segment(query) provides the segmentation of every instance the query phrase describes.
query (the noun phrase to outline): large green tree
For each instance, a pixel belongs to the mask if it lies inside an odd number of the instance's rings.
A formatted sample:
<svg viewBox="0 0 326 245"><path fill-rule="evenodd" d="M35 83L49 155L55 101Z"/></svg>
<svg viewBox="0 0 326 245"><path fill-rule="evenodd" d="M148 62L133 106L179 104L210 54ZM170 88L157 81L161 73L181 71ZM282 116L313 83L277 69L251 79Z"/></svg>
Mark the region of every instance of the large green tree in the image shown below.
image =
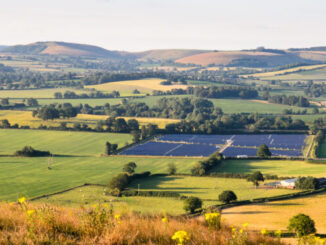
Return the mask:
<svg viewBox="0 0 326 245"><path fill-rule="evenodd" d="M271 156L272 154L269 149L267 145L263 144L259 146L257 152L257 156L261 158L267 158Z"/></svg>

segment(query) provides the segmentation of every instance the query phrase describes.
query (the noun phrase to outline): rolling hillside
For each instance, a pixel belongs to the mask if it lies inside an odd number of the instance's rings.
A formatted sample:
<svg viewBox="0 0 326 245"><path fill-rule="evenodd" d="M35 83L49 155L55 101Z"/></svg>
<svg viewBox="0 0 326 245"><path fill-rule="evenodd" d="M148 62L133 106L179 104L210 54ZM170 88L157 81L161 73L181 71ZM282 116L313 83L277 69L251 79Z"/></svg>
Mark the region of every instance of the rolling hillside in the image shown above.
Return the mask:
<svg viewBox="0 0 326 245"><path fill-rule="evenodd" d="M152 50L136 53L133 54L139 59L143 60L147 60L150 59L155 60L177 60L182 58L199 54L209 52L211 51L206 50L186 49L159 49L157 50Z"/></svg>
<svg viewBox="0 0 326 245"><path fill-rule="evenodd" d="M254 50L228 51L220 51L189 49L162 49L150 50L142 52L125 52L108 50L97 46L63 42L50 41L48 42L38 42L26 45L17 45L8 47L4 46L0 46L0 52L11 55L50 55L88 57L95 57L108 58L112 60L132 60L137 59L141 61L153 60L156 61L162 61L171 60L183 64L193 64L205 66L212 64L216 66L221 65L249 67L266 67L281 66L298 63L313 64L324 62L326 61L326 47L318 47L298 49L279 50L259 48Z"/></svg>
<svg viewBox="0 0 326 245"><path fill-rule="evenodd" d="M8 48L8 46L2 45L0 45L0 51L4 50L4 49Z"/></svg>
<svg viewBox="0 0 326 245"><path fill-rule="evenodd" d="M211 64L218 65L245 66L250 66L255 67L278 66L294 63L307 62L313 62L292 52L283 51L277 52L261 51L257 51L254 50L250 51L231 51L211 52L198 54L186 57L176 60L177 63L190 64L194 64L206 66Z"/></svg>
<svg viewBox="0 0 326 245"><path fill-rule="evenodd" d="M37 42L32 44L24 45L17 45L9 47L1 51L9 54L28 55L39 55L43 54L52 55L77 56L105 57L115 59L120 59L124 58L129 55L126 53L115 51L111 51L95 46L91 45L70 43L62 42Z"/></svg>

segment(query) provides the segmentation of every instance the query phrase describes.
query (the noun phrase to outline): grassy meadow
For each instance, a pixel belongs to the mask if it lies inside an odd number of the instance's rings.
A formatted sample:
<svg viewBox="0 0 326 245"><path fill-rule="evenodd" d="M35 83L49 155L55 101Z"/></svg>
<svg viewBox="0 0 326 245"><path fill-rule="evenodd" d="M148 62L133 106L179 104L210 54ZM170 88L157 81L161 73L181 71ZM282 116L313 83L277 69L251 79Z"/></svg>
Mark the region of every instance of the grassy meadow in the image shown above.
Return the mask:
<svg viewBox="0 0 326 245"><path fill-rule="evenodd" d="M242 77L247 77L249 76L261 78L269 77L283 75L286 73L292 73L304 71L316 70L318 69L325 68L326 66L326 64L323 64L319 65L312 65L300 66L287 69L280 70L276 71L268 72L257 73L248 75L242 75Z"/></svg>
<svg viewBox="0 0 326 245"><path fill-rule="evenodd" d="M213 171L221 172L242 173L251 173L255 171L260 171L264 174L268 174L282 176L305 176L326 177L326 164L318 164L306 163L305 161L285 160L228 160L223 162L220 166L214 169Z"/></svg>
<svg viewBox="0 0 326 245"><path fill-rule="evenodd" d="M145 158L113 156L112 157L66 156L54 157L52 165L52 170L48 170L48 158L44 157L34 158L12 157L0 157L0 200L9 201L15 201L22 194L30 198L46 194L49 194L88 183L101 184L105 184L115 175L121 172L124 164L132 161L137 164L137 172L150 171L153 173L167 173L167 165L172 162L176 164L180 173L189 173L192 166L199 159L174 158Z"/></svg>
<svg viewBox="0 0 326 245"><path fill-rule="evenodd" d="M264 189L254 188L252 184L242 179L228 179L222 178L200 177L168 176L163 177L153 177L143 180L136 181L129 187L137 189L139 184L140 190L153 191L165 191L176 192L186 196L196 196L201 198L204 202L203 208L221 203L218 200L218 196L222 191L231 189L235 192L239 200L251 199L255 198L275 196L294 192L293 190L283 189L274 189L268 190ZM36 200L36 202L45 202L57 205L69 206L92 205L98 203L109 203L113 206L115 210L136 211L144 213L161 213L166 212L175 215L184 213L182 200L176 198L144 197L114 197L105 195L105 187L93 186L85 186L67 192Z"/></svg>
<svg viewBox="0 0 326 245"><path fill-rule="evenodd" d="M270 202L259 204L235 207L223 210L222 216L226 219L227 223L232 224L236 226L240 226L245 223L249 223L249 229L260 230L262 229L275 230L281 229L286 231L290 218L299 213L303 213L310 216L315 221L315 225L318 233L326 233L326 211L324 207L326 200L326 194L319 194L309 197L297 198L289 200Z"/></svg>
<svg viewBox="0 0 326 245"><path fill-rule="evenodd" d="M105 142L108 142L118 144L119 147L123 147L127 143L132 143L132 138L130 134L105 133L83 132L57 131L43 130L32 130L10 129L0 129L0 138L5 140L0 141L0 155L8 155L12 154L16 151L21 149L25 146L31 146L36 149L49 151L53 154L60 155L92 156L100 156L104 151Z"/></svg>

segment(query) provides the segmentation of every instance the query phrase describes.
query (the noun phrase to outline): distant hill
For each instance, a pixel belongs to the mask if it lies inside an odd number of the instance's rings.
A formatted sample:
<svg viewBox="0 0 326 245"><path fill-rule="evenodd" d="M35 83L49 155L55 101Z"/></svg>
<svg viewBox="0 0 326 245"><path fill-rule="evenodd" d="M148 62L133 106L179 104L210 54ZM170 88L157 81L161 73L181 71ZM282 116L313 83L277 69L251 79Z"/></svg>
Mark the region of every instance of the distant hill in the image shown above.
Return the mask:
<svg viewBox="0 0 326 245"><path fill-rule="evenodd" d="M258 67L262 67L285 66L283 65L302 63L309 64L326 62L326 46L306 48L301 48L284 50L272 49L266 49L262 47L252 50L226 51L199 50L197 49L164 49L150 50L142 52L126 52L114 51L91 45L62 42L51 41L49 42L38 42L26 45L17 45L8 47L4 46L0 46L0 52L8 54L23 55L52 55L67 56L90 57L101 57L113 60L130 60L137 59L141 61L151 60L158 61L164 61L171 60L178 63L187 64L194 64L206 66L209 65L214 65Z"/></svg>
<svg viewBox="0 0 326 245"><path fill-rule="evenodd" d="M101 57L105 57L115 59L121 59L128 55L128 53L124 53L116 51L111 51L95 46L91 45L71 43L61 42L37 42L32 44L24 45L17 45L5 48L2 52L15 54L28 55L38 55L45 54L52 55L75 56L84 56Z"/></svg>
<svg viewBox="0 0 326 245"><path fill-rule="evenodd" d="M176 60L177 63L189 64L194 64L206 66L211 64L218 65L242 66L259 67L264 67L279 66L288 64L299 63L312 63L317 60L310 60L295 53L291 52L286 52L258 51L222 51L220 52L211 52L194 55L186 57Z"/></svg>
<svg viewBox="0 0 326 245"><path fill-rule="evenodd" d="M185 49L159 49L157 50L151 50L142 52L134 53L134 54L138 59L145 60L151 59L152 60L177 60L186 57L203 53L210 52L207 50Z"/></svg>
<svg viewBox="0 0 326 245"><path fill-rule="evenodd" d="M8 46L2 45L0 45L0 51L4 50L4 49L8 48Z"/></svg>

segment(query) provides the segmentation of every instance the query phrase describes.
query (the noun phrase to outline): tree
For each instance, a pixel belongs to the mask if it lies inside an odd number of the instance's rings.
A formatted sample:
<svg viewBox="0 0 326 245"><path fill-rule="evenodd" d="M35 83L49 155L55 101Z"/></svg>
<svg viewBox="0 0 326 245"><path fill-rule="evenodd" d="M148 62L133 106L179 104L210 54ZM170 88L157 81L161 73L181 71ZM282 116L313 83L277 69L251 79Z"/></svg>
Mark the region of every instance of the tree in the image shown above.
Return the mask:
<svg viewBox="0 0 326 245"><path fill-rule="evenodd" d="M257 188L259 185L259 181L264 181L264 179L263 174L259 171L257 171L255 172L248 177L247 181L252 182Z"/></svg>
<svg viewBox="0 0 326 245"><path fill-rule="evenodd" d="M29 106L34 107L39 105L37 100L33 98L28 98L27 101L27 106Z"/></svg>
<svg viewBox="0 0 326 245"><path fill-rule="evenodd" d="M141 134L140 136L140 131L138 130L134 130L132 131L131 132L131 133L133 137L133 139L132 139L134 143L138 143L140 140Z"/></svg>
<svg viewBox="0 0 326 245"><path fill-rule="evenodd" d="M1 100L1 104L5 106L9 105L9 99L8 98L4 98L2 99Z"/></svg>
<svg viewBox="0 0 326 245"><path fill-rule="evenodd" d="M171 175L172 175L176 174L177 170L176 164L174 163L169 163L168 166L168 174Z"/></svg>
<svg viewBox="0 0 326 245"><path fill-rule="evenodd" d="M267 145L263 144L264 145L260 145L258 148L257 152L257 156L261 158L267 158L271 156L272 155Z"/></svg>
<svg viewBox="0 0 326 245"><path fill-rule="evenodd" d="M288 226L288 230L289 230L296 233L298 237L300 237L308 235L316 232L315 225L314 221L308 216L304 214L301 213L291 218Z"/></svg>
<svg viewBox="0 0 326 245"><path fill-rule="evenodd" d="M128 178L129 177L125 174L121 173L111 179L108 184L108 188L112 191L118 190L119 192L123 190L128 184L129 183Z"/></svg>
<svg viewBox="0 0 326 245"><path fill-rule="evenodd" d="M318 189L320 186L319 180L316 178L309 176L307 177L300 177L296 179L295 184L295 188L298 189Z"/></svg>
<svg viewBox="0 0 326 245"><path fill-rule="evenodd" d="M54 93L55 100L56 99L62 99L63 97L62 93L61 92L58 92Z"/></svg>
<svg viewBox="0 0 326 245"><path fill-rule="evenodd" d="M206 172L206 171L203 164L200 162L199 162L195 163L195 164L191 170L191 174L195 176L203 176Z"/></svg>
<svg viewBox="0 0 326 245"><path fill-rule="evenodd" d="M110 155L111 153L111 144L108 142L105 143L105 147L104 154L106 155Z"/></svg>
<svg viewBox="0 0 326 245"><path fill-rule="evenodd" d="M238 200L237 199L237 197L233 191L227 190L228 191L223 191L219 196L219 201L224 202L222 203L227 203L227 204L231 202L232 201Z"/></svg>
<svg viewBox="0 0 326 245"><path fill-rule="evenodd" d="M130 163L125 164L123 168L123 171L129 174L133 174L135 172L135 168L137 167L136 163L132 162L128 162Z"/></svg>
<svg viewBox="0 0 326 245"><path fill-rule="evenodd" d="M1 127L4 128L10 128L11 126L11 125L7 119L3 119L1 122Z"/></svg>
<svg viewBox="0 0 326 245"><path fill-rule="evenodd" d="M184 210L187 212L194 213L196 209L198 209L202 207L202 200L200 198L196 197L188 197L188 198L184 200Z"/></svg>

